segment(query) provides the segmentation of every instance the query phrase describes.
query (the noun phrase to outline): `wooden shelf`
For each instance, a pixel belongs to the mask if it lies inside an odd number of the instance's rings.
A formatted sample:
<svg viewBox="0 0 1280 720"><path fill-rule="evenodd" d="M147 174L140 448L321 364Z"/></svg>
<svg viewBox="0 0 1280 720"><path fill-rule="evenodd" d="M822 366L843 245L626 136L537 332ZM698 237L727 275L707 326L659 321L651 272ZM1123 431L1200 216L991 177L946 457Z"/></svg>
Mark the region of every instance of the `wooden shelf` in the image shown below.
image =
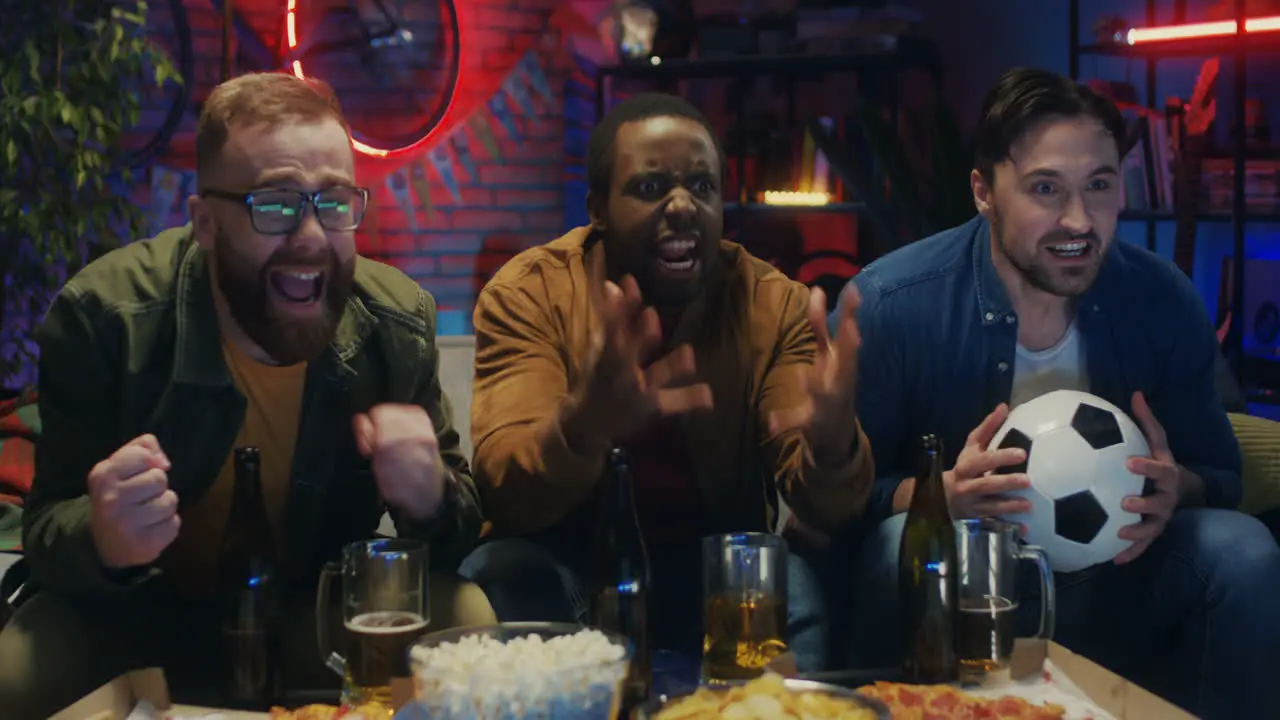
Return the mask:
<svg viewBox="0 0 1280 720"><path fill-rule="evenodd" d="M898 48L889 50L870 50L863 52L832 54L749 55L684 59L667 59L655 64L645 61L599 66L597 72L599 77L675 78L749 77L767 75L796 76L867 70L884 70L914 67L926 69L936 68L939 61L936 49L930 44L917 39L904 37L898 39Z"/></svg>
<svg viewBox="0 0 1280 720"><path fill-rule="evenodd" d="M1169 210L1146 211L1142 210L1124 210L1120 216L1120 221L1172 221L1176 219L1174 212ZM1195 212L1195 220L1203 222L1230 222L1233 216L1230 211L1216 211L1212 212ZM1280 222L1280 210L1270 212L1245 212L1245 222Z"/></svg>
<svg viewBox="0 0 1280 720"><path fill-rule="evenodd" d="M726 213L737 212L744 212L796 213L805 212L834 213L854 213L866 208L866 203L858 202L835 202L822 205L793 205L754 203L748 203L744 205L737 203L724 203L724 209Z"/></svg>

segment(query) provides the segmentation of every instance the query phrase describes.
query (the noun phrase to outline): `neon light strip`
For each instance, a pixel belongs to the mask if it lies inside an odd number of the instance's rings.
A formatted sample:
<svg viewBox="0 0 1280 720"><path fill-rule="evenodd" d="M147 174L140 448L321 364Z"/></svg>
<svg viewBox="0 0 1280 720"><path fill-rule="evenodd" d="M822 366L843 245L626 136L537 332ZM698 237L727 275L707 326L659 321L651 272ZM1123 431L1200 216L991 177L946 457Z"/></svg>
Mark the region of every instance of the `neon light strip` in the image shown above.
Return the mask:
<svg viewBox="0 0 1280 720"><path fill-rule="evenodd" d="M427 136L408 146L392 149L375 148L352 137L351 140L353 148L359 152L372 157L385 158L393 157L410 152L418 148L430 137L431 133ZM299 46L299 40L297 32L297 0L287 0L286 15L286 41L290 51L295 51ZM300 60L294 60L291 65L292 72L297 78L306 79ZM451 105L456 100L456 84L454 92L447 102ZM459 33L454 42L461 43L461 24L459 24ZM447 109L442 117L449 115Z"/></svg>
<svg viewBox="0 0 1280 720"><path fill-rule="evenodd" d="M1131 45L1154 42L1188 39L1231 36L1237 34L1237 24L1235 20L1220 21L1142 28L1132 28L1127 31L1126 42ZM1244 33L1280 31L1280 16L1245 19Z"/></svg>

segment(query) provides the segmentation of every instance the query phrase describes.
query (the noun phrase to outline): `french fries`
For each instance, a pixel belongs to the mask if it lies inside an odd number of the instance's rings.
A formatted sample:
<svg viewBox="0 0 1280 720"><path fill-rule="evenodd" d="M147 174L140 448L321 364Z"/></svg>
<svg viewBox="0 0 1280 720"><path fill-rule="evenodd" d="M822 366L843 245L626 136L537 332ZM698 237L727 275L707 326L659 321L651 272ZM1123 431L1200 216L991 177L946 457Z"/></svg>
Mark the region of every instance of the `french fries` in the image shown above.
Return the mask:
<svg viewBox="0 0 1280 720"><path fill-rule="evenodd" d="M876 720L878 715L872 710L859 706L854 699L816 691L793 691L787 688L781 675L767 674L745 684L725 690L703 688L666 706L657 713L654 720Z"/></svg>

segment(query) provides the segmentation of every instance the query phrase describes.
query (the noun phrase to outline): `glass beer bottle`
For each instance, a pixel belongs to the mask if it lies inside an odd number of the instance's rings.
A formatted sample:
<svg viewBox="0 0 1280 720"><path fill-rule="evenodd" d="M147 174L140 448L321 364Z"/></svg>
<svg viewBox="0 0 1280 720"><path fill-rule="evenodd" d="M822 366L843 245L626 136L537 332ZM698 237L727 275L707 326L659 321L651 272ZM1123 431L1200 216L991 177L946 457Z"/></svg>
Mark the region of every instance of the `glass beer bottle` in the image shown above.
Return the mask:
<svg viewBox="0 0 1280 720"><path fill-rule="evenodd" d="M634 653L623 700L623 717L634 707L646 700L650 691L651 676L648 617L649 613L650 573L647 552L639 526L633 497L629 461L624 450L615 447L609 454L605 486L601 495L601 510L596 539L592 593L590 599L590 620L592 625L624 635L632 642Z"/></svg>
<svg viewBox="0 0 1280 720"><path fill-rule="evenodd" d="M229 708L267 710L279 697L280 648L278 635L276 553L260 482L260 455L257 447L241 447L234 450L235 488L219 561L218 590L222 605L221 627L224 649L225 677L224 700Z"/></svg>
<svg viewBox="0 0 1280 720"><path fill-rule="evenodd" d="M958 663L955 638L957 623L957 549L956 532L949 512L943 479L941 442L935 435L927 435L920 440L919 457L915 488L900 546L898 571L904 638L904 671L907 682L922 684L948 683L958 679Z"/></svg>

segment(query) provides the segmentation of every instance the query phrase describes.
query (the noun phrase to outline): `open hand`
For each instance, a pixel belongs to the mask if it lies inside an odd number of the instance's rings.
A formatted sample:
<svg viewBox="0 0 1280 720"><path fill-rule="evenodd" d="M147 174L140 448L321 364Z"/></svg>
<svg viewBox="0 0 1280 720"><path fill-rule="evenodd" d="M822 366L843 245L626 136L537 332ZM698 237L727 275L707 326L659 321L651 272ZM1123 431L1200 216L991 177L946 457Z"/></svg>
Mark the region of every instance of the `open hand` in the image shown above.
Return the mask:
<svg viewBox="0 0 1280 720"><path fill-rule="evenodd" d="M373 407L366 413L357 414L353 419L353 427L358 451L371 461L371 468L381 497L387 505L418 521L428 520L435 515L443 500L445 471L433 425L427 412L418 405L385 403Z"/></svg>
<svg viewBox="0 0 1280 720"><path fill-rule="evenodd" d="M1148 479L1143 496L1129 496L1122 501L1122 508L1128 512L1140 514L1143 518L1140 522L1121 528L1119 537L1134 543L1115 558L1116 565L1125 564L1139 557L1164 530L1180 502L1182 489L1181 471L1170 450L1164 429L1156 419L1143 394L1137 391L1132 397L1132 410L1147 439L1152 456L1128 458L1127 465L1129 471Z"/></svg>
<svg viewBox="0 0 1280 720"><path fill-rule="evenodd" d="M106 568L117 569L146 565L154 561L176 539L180 525L177 496L168 486L167 473L171 464L154 435L146 434L136 438L96 465L86 477L91 509L90 531L101 562Z"/></svg>
<svg viewBox="0 0 1280 720"><path fill-rule="evenodd" d="M1030 502L1020 497L1010 497L1008 493L1030 487L1030 478L1023 472L1005 472L1001 469L1016 466L1026 461L1028 455L1021 448L987 449L1009 414L1009 405L1002 403L979 424L968 436L953 470L945 472L943 478L952 517L957 520L970 518L999 517L1029 512L1031 508Z"/></svg>
<svg viewBox="0 0 1280 720"><path fill-rule="evenodd" d="M842 292L835 338L830 337L827 326L825 292L819 288L812 288L809 295L808 320L817 341L817 350L805 382L806 399L799 407L772 412L769 419L770 433L775 434L797 428L803 431L816 458L842 460L850 453L857 435L856 404L855 396L861 339L856 320L861 297L853 284L848 284Z"/></svg>
<svg viewBox="0 0 1280 720"><path fill-rule="evenodd" d="M606 281L603 295L602 324L593 341L594 360L582 386L575 394L589 425L586 430L603 443L613 443L642 429L656 417L677 415L712 408L711 390L706 382L695 382L696 370L693 349L684 344L656 361L648 362L661 343L661 330L656 312L643 304L638 286L632 276L625 276L619 285Z"/></svg>

